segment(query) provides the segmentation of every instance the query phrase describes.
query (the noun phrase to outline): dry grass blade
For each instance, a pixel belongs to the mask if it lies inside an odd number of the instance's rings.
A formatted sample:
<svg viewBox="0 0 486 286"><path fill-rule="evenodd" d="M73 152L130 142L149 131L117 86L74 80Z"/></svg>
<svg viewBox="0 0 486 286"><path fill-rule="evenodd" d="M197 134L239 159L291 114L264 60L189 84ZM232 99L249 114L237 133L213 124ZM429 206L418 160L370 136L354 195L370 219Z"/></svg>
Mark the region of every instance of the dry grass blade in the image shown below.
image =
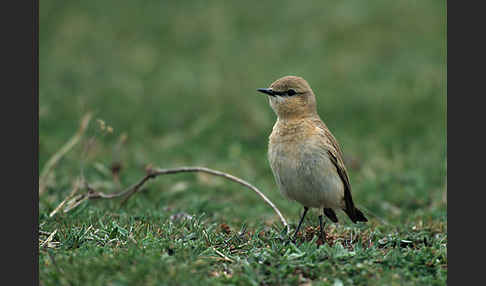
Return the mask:
<svg viewBox="0 0 486 286"><path fill-rule="evenodd" d="M53 231L49 236L40 246L40 248L41 248L49 244L49 242L51 242L54 237L54 236L57 232L57 229Z"/></svg>
<svg viewBox="0 0 486 286"><path fill-rule="evenodd" d="M92 115L93 114L89 113L84 115L81 121L80 126L78 130L72 138L57 152L48 160L44 166L42 171L39 177L39 195L42 195L46 189L47 178L50 173L63 156L69 152L80 140L85 132L91 119Z"/></svg>
<svg viewBox="0 0 486 286"><path fill-rule="evenodd" d="M63 208L67 201L71 199L78 191L80 187L81 182L79 178L74 184L73 189L69 195L50 213L49 217L53 217L59 210Z"/></svg>
<svg viewBox="0 0 486 286"><path fill-rule="evenodd" d="M225 255L213 247L212 246L212 250L216 253L221 257L224 259L222 260L232 263L233 261L233 260L229 258Z"/></svg>
<svg viewBox="0 0 486 286"><path fill-rule="evenodd" d="M89 196L83 195L79 195L75 197L68 202L67 203L66 207L65 207L63 212L66 213L75 208L83 202L89 199Z"/></svg>

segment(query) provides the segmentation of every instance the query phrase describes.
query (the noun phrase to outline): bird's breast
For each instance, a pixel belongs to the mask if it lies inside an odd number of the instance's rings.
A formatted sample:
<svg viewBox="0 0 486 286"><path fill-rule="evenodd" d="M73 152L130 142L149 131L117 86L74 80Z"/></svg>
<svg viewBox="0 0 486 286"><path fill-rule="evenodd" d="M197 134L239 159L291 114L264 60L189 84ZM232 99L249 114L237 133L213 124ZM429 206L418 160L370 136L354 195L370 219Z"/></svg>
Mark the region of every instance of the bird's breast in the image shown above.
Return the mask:
<svg viewBox="0 0 486 286"><path fill-rule="evenodd" d="M335 167L329 157L325 146L318 136L313 135L312 132L306 132L305 126L300 129L293 127L294 133L289 133L290 128L283 130L279 128L274 128L269 143L268 156L269 162L277 184L281 192L286 196L301 203L306 206L313 207L331 206L335 207L340 206L343 194L343 184L339 176Z"/></svg>

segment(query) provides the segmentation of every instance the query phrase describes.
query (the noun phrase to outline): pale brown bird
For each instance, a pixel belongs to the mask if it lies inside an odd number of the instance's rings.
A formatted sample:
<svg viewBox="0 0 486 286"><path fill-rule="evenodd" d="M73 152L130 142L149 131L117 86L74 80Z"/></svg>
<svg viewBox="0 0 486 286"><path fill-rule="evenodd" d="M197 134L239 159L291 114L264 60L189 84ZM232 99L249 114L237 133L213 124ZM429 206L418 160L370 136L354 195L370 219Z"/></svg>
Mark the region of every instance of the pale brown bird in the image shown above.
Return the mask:
<svg viewBox="0 0 486 286"><path fill-rule="evenodd" d="M304 205L304 211L294 235L294 242L309 207L319 208L332 222L338 222L334 209L343 210L354 223L368 221L361 211L355 207L352 199L350 182L341 150L337 141L318 115L316 107L316 98L310 86L303 78L294 76L285 76L272 83L269 88L261 88L257 90L268 95L270 105L278 117L269 138L268 157L272 171L279 189L283 195ZM325 233L323 229L323 215L319 214L319 220L321 241L325 243Z"/></svg>

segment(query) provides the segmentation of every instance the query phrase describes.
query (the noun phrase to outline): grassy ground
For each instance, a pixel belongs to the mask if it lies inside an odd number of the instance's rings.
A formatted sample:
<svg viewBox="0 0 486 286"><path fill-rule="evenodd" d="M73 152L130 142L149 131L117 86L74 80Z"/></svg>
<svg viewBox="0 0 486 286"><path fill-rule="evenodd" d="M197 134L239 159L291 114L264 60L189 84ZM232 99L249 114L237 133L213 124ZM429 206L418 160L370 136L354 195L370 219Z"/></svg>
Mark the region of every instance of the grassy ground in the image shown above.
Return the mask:
<svg viewBox="0 0 486 286"><path fill-rule="evenodd" d="M46 1L40 4L39 170L76 131L81 117L91 110L94 118L83 140L61 160L49 177L47 191L40 197L39 208L40 240L45 241L49 233L57 231L48 247L41 247L39 257L40 280L42 285L135 285L251 284L274 285L445 285L447 278L447 227L446 174L447 170L445 69L445 5L443 1L315 1L311 4L297 1L204 1L171 2L163 1ZM340 213L340 224L327 223L328 244L316 247L317 215L314 211L308 216L298 245L286 244L282 226L274 212L253 193L237 184L214 177L192 174L179 174L158 177L121 207L119 200L91 201L66 214L62 213L50 218L49 214L71 191L73 181L81 174L99 191L113 192L119 189L110 172L112 162L121 162L120 184L127 187L143 176L147 163L164 168L197 165L224 171L247 180L262 190L278 207L294 228L302 210L298 204L286 200L278 193L266 158L267 140L275 119L266 99L255 89L268 86L275 79L290 73L306 78L316 93L320 115L341 143L350 173L354 199L371 220L365 225L354 225ZM101 132L96 119L101 119L114 129L113 133ZM96 138L88 150L84 149L89 138Z"/></svg>

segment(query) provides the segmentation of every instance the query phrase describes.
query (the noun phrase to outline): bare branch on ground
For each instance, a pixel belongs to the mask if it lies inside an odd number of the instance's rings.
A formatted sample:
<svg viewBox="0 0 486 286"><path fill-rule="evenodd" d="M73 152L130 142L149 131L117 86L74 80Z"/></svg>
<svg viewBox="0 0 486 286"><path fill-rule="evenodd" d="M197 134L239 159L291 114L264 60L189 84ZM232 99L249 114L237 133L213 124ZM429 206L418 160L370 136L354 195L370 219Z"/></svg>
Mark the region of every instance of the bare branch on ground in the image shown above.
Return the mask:
<svg viewBox="0 0 486 286"><path fill-rule="evenodd" d="M230 174L203 167L193 166L195 167L182 167L170 169L148 168L145 176L133 185L121 192L108 194L102 192L98 192L91 187L85 182L85 186L89 192L76 196L66 203L67 200L72 197L75 193L74 191L55 210L62 208L65 204L64 212L67 212L73 209L86 200L99 199L111 199L123 197L122 204L123 204L134 194L140 191L142 186L149 180L161 175L192 172L201 172L225 178L244 186L250 189L259 195L276 213L289 233L290 228L287 222L277 207L257 188L251 184L241 179Z"/></svg>

